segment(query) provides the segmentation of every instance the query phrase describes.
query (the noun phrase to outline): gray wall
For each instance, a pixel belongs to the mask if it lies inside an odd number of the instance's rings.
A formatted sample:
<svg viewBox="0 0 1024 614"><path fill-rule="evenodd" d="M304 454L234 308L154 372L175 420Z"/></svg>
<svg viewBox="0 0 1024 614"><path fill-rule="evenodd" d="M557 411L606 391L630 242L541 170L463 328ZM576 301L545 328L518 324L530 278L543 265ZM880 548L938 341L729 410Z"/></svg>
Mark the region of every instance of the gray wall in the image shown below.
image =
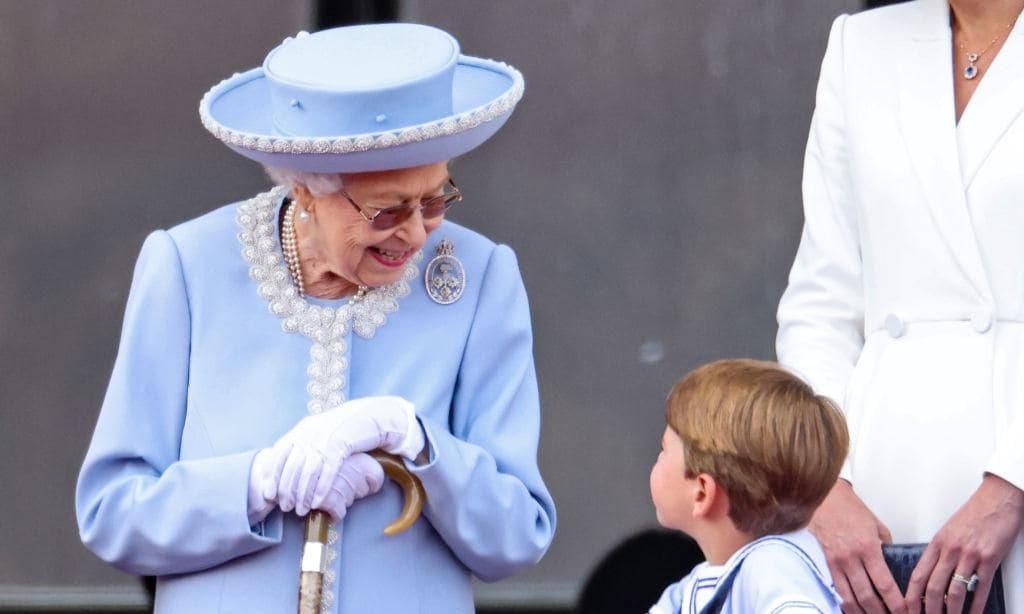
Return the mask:
<svg viewBox="0 0 1024 614"><path fill-rule="evenodd" d="M484 601L569 601L600 555L629 533L655 524L646 481L663 424L663 397L676 378L701 362L724 356L773 356L774 311L798 237L800 168L816 75L831 18L860 4L849 0L810 2L732 0L623 2L406 0L403 17L449 29L461 42L465 53L505 59L525 72L528 91L515 116L495 140L455 164L453 171L468 197L454 218L516 248L531 295L544 414L542 465L559 507L559 531L550 553L538 567L512 580L479 588ZM79 545L73 515L73 486L113 361L132 265L144 234L264 188L258 169L204 134L195 111L203 90L230 73L258 64L267 49L309 23L309 3L106 1L81 2L0 0L0 192L6 196L5 222L0 228L0 494L0 604L40 600L42 594L70 599L135 599L133 580L104 567Z"/></svg>

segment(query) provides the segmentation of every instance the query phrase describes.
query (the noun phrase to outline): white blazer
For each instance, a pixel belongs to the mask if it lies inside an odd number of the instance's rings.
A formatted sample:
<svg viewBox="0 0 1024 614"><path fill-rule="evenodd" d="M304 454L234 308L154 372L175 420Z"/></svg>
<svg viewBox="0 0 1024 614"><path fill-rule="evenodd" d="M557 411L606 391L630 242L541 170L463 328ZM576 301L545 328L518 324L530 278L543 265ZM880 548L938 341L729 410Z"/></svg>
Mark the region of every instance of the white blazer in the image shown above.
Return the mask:
<svg viewBox="0 0 1024 614"><path fill-rule="evenodd" d="M926 542L969 497L987 470L1024 489L1024 20L1019 18L957 124L954 103L953 72L948 3L944 0L919 0L836 19L823 63L805 161L803 190L805 225L787 289L779 305L778 359L842 406L851 430L851 450L842 474L900 542ZM1020 536L1003 568L1013 612L1024 612L1024 541Z"/></svg>

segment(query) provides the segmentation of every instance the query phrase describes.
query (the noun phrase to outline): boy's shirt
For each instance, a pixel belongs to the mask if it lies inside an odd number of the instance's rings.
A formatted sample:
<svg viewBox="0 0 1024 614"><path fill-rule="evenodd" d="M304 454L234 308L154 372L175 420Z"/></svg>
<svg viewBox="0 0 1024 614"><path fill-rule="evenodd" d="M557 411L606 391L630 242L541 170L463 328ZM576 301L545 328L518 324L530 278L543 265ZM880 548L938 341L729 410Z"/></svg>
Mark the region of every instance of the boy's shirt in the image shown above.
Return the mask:
<svg viewBox="0 0 1024 614"><path fill-rule="evenodd" d="M722 566L713 566L702 562L686 577L666 589L657 603L650 609L649 614L699 614L727 578L735 572L735 576L721 611L724 614L748 614L753 612L771 614L840 614L841 598L836 594L821 546L808 530L803 529L783 535L763 537L748 544L739 550Z"/></svg>
<svg viewBox="0 0 1024 614"><path fill-rule="evenodd" d="M699 564L685 577L680 581L669 586L663 593L657 604L650 609L649 614L697 614L705 607L715 593L720 579L726 569L726 565L712 565L704 562Z"/></svg>

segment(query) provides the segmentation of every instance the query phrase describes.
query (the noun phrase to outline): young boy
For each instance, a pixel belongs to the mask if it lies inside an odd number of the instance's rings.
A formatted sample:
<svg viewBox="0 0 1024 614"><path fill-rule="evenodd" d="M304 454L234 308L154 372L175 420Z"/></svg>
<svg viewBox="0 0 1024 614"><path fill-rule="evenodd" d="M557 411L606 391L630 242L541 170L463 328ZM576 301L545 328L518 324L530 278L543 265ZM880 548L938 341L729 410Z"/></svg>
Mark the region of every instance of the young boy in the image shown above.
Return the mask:
<svg viewBox="0 0 1024 614"><path fill-rule="evenodd" d="M848 447L848 434L843 416L827 398L816 396L804 382L773 363L749 360L725 360L702 366L681 379L669 394L661 452L651 472L650 485L659 523L684 532L696 539L707 559L679 582L668 587L649 613L662 614L728 612L746 614L783 614L840 613L840 596L835 592L823 552L806 527L812 515L835 482Z"/></svg>

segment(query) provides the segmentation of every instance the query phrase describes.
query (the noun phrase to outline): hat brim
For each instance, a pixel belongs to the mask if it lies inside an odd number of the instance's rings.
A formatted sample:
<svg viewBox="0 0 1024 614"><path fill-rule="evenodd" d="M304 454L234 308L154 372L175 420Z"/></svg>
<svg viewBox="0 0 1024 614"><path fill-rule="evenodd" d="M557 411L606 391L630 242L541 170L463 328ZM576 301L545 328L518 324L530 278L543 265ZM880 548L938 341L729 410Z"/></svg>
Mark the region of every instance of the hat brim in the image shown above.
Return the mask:
<svg viewBox="0 0 1024 614"><path fill-rule="evenodd" d="M200 115L205 127L237 153L265 165L314 172L361 172L412 167L448 160L472 150L488 139L505 123L523 93L523 79L518 71L503 63L461 55L453 79L452 114L427 123L379 133L302 138L280 135L273 127L270 92L262 67L235 75L212 88L200 102Z"/></svg>

